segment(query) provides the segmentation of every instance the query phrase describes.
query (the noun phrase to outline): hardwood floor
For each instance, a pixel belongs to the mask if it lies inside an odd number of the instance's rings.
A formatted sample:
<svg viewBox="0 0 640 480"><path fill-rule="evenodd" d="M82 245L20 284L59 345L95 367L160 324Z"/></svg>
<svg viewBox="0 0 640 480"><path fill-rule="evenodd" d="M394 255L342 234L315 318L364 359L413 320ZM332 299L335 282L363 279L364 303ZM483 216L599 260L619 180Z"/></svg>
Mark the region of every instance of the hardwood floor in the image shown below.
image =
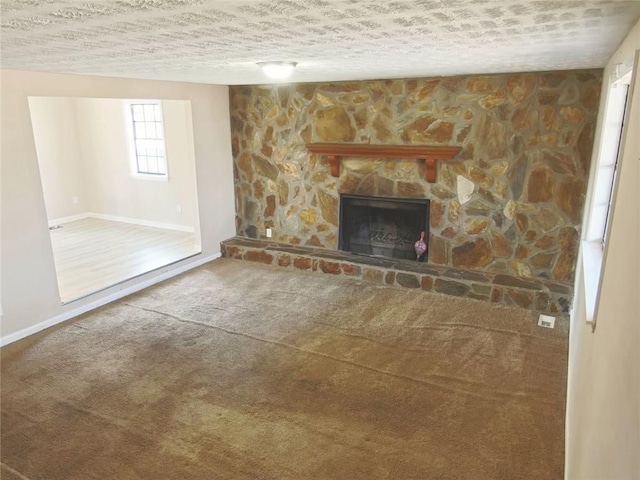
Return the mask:
<svg viewBox="0 0 640 480"><path fill-rule="evenodd" d="M65 303L92 293L200 252L200 244L196 234L90 218L63 224L63 228L55 229L50 231L61 300Z"/></svg>

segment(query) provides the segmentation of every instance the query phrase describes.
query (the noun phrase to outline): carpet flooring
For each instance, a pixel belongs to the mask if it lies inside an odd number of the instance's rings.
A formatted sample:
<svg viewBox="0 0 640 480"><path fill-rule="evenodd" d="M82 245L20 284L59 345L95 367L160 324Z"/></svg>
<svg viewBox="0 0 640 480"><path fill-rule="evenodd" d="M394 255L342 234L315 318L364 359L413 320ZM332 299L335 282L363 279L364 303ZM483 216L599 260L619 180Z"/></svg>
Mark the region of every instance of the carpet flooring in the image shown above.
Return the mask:
<svg viewBox="0 0 640 480"><path fill-rule="evenodd" d="M563 479L564 415L567 362L567 331L562 325L554 330L537 327L535 313L466 299L371 284L325 274L301 272L230 259L220 259L2 349L1 438L1 479L144 479Z"/></svg>

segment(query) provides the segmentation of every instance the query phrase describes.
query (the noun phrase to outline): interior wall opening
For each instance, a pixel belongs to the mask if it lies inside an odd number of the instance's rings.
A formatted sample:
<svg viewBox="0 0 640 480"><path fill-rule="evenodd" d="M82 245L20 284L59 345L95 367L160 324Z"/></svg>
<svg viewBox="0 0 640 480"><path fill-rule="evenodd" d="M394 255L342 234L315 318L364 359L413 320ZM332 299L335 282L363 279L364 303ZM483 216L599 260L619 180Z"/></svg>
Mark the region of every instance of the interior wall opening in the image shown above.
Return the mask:
<svg viewBox="0 0 640 480"><path fill-rule="evenodd" d="M51 97L29 97L29 106L34 137L61 301L67 303L199 253L201 248L191 105L187 100L154 100Z"/></svg>

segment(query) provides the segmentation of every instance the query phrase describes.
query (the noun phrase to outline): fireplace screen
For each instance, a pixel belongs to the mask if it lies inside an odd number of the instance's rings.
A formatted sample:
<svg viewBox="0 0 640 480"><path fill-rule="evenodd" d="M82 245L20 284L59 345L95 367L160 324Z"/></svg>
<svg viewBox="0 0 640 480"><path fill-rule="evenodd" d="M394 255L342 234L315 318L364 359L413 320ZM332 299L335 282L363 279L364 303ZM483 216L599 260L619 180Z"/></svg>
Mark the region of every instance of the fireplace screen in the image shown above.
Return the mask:
<svg viewBox="0 0 640 480"><path fill-rule="evenodd" d="M425 232L425 242L429 238L428 231L429 200L423 199L407 199L372 197L367 197L351 195L341 195L340 210L339 241L339 249L344 251L395 258L416 260L416 254L414 250L414 244L420 237L421 232ZM428 254L428 250L419 260L426 261Z"/></svg>

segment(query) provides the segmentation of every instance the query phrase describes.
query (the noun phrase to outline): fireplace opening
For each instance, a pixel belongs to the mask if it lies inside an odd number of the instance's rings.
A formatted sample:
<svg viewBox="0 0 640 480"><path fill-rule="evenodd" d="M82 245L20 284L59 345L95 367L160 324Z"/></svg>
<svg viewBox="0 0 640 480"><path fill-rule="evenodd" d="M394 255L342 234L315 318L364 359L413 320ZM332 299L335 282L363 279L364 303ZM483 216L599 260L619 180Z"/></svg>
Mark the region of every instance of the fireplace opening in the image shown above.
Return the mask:
<svg viewBox="0 0 640 480"><path fill-rule="evenodd" d="M409 199L374 197L370 197L342 194L340 200L339 249L348 252L388 257L393 258L418 260L413 245L420 237L421 232L425 232L425 243L428 243L429 233L428 229L429 221L429 199ZM427 261L428 251L420 257L419 261Z"/></svg>

